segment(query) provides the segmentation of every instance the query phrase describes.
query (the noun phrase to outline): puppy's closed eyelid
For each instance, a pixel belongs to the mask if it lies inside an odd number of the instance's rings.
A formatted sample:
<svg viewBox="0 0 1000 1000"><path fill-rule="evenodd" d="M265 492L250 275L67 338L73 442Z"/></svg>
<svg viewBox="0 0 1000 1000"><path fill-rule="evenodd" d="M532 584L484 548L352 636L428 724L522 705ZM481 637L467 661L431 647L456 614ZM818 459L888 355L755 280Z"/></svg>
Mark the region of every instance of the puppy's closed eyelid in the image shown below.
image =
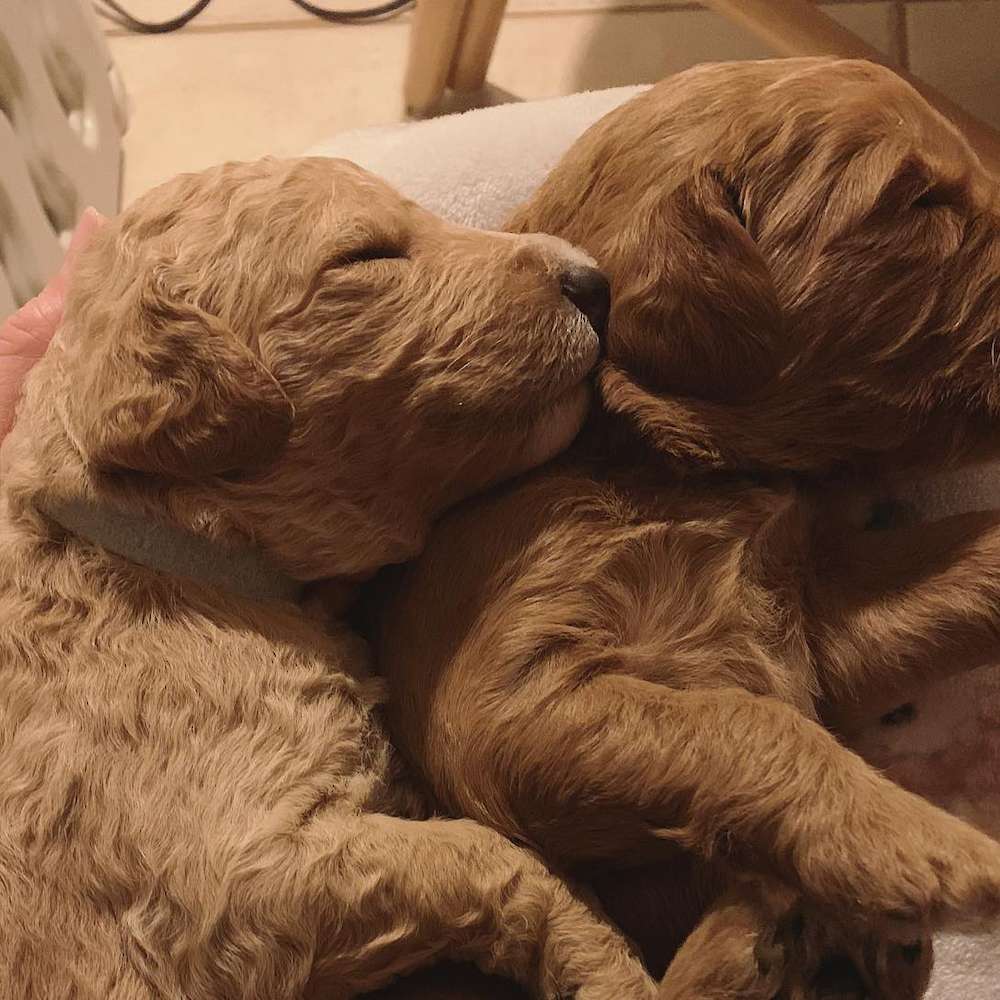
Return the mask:
<svg viewBox="0 0 1000 1000"><path fill-rule="evenodd" d="M404 260L409 259L406 250L402 247L390 244L374 244L367 247L363 247L346 253L336 261L336 267L347 267L376 261L391 260Z"/></svg>
<svg viewBox="0 0 1000 1000"><path fill-rule="evenodd" d="M942 206L949 204L949 199L947 193L939 189L934 188L930 188L917 197L913 202L911 206L925 208Z"/></svg>
<svg viewBox="0 0 1000 1000"><path fill-rule="evenodd" d="M743 202L743 194L735 184L731 183L726 185L725 190L726 196L730 207L737 220L743 228L747 228L747 223L746 214Z"/></svg>
<svg viewBox="0 0 1000 1000"><path fill-rule="evenodd" d="M949 208L959 212L968 209L968 191L959 183L939 182L929 186L913 200L911 207L918 208Z"/></svg>

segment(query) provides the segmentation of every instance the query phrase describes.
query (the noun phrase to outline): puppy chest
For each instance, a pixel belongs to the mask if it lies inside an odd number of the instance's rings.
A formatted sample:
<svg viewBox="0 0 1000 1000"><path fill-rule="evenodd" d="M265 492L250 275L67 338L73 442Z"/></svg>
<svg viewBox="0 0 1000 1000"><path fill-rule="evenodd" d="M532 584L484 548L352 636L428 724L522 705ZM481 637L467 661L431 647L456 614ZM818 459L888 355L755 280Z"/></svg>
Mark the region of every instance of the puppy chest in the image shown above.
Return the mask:
<svg viewBox="0 0 1000 1000"><path fill-rule="evenodd" d="M5 768L38 780L5 783L5 813L24 818L23 843L66 842L95 838L106 818L117 816L109 831L145 816L160 817L155 824L140 823L131 838L153 856L175 852L177 840L198 829L209 838L219 830L291 829L320 802L358 809L384 785L388 769L387 741L372 714L379 692L372 682L347 676L328 653L291 649L238 635L206 637L194 644L188 628L145 630L113 628L107 621L101 630L79 629L64 635L25 624L23 634L0 634L0 745ZM61 805L55 789L67 788Z"/></svg>

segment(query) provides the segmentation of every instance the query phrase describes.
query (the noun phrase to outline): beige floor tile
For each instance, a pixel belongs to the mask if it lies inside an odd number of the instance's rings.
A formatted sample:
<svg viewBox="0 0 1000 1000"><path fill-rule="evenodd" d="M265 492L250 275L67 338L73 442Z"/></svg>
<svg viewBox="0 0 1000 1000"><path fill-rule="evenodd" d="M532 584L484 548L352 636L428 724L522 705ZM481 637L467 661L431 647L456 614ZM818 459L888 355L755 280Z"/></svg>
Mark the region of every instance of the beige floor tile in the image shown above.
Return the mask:
<svg viewBox="0 0 1000 1000"><path fill-rule="evenodd" d="M1000 2L996 0L978 0L978 2L918 2L908 6L908 27L911 69L917 75L938 88L994 126L1000 127Z"/></svg>
<svg viewBox="0 0 1000 1000"><path fill-rule="evenodd" d="M125 142L126 164L124 202L179 171L198 169L226 159L247 159L269 154L293 155L343 129L398 120L402 113L401 89L408 32L406 25L389 23L362 27L313 27L230 32L182 33L163 37L131 36L110 38L112 52L129 92L132 114Z"/></svg>
<svg viewBox="0 0 1000 1000"><path fill-rule="evenodd" d="M893 22L893 3L855 3L827 4L824 9L835 19L882 52L888 53L892 52L894 39Z"/></svg>

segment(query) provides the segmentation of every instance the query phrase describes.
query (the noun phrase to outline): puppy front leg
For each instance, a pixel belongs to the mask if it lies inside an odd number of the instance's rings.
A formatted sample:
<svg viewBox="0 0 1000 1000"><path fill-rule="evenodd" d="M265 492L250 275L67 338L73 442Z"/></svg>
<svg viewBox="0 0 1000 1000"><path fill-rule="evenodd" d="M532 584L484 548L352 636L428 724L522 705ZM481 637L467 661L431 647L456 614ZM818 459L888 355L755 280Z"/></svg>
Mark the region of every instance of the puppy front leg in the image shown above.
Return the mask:
<svg viewBox="0 0 1000 1000"><path fill-rule="evenodd" d="M334 815L314 820L305 831L296 865L303 880L305 911L322 914L308 995L349 997L379 987L397 976L440 958L473 962L485 971L504 975L523 984L541 998L574 996L584 1000L651 1000L656 988L623 938L529 853L492 831L466 820L407 821L382 815L369 815L351 821Z"/></svg>
<svg viewBox="0 0 1000 1000"><path fill-rule="evenodd" d="M487 821L536 840L548 853L578 861L622 856L622 851L672 843L707 859L715 857L796 885L812 903L880 925L895 921L920 923L926 916L941 926L1000 917L1000 846L971 827L886 780L819 726L785 703L737 689L675 690L629 676L613 674L599 676L545 704L492 724L484 715L469 721L476 733L475 757L468 765L487 774L491 759L503 761L504 773L493 772L493 782L508 798L507 807L494 815L481 804L498 798L493 790L463 804Z"/></svg>
<svg viewBox="0 0 1000 1000"><path fill-rule="evenodd" d="M880 698L889 709L900 693L922 682L973 668L996 659L1000 646L1000 517L995 511L960 514L937 522L865 532L827 527L816 539L812 560L813 570L805 588L810 642L824 695L831 704Z"/></svg>

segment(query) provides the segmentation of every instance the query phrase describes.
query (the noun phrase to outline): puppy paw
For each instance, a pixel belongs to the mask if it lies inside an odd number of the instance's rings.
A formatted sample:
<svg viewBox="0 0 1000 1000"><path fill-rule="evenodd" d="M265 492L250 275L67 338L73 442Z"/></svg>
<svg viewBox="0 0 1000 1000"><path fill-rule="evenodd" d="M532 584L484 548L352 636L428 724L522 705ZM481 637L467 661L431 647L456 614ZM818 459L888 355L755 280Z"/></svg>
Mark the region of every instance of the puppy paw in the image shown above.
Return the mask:
<svg viewBox="0 0 1000 1000"><path fill-rule="evenodd" d="M901 790L892 809L879 814L853 817L852 830L829 830L825 836L809 844L800 855L798 868L805 894L817 904L833 912L854 912L869 930L906 944L912 941L913 927L982 927L1000 920L1000 844L927 802Z"/></svg>
<svg viewBox="0 0 1000 1000"><path fill-rule="evenodd" d="M937 843L926 854L927 863L934 873L935 883L929 913L935 927L966 927L970 929L996 923L1000 920L1000 844L961 821L951 820L952 829L946 841Z"/></svg>
<svg viewBox="0 0 1000 1000"><path fill-rule="evenodd" d="M918 1000L923 997L929 984L933 965L933 943L928 932L908 941L876 940L866 956L858 956L872 986L875 1000Z"/></svg>
<svg viewBox="0 0 1000 1000"><path fill-rule="evenodd" d="M774 1000L786 975L787 951L781 928L790 904L787 892L766 886L738 885L715 902L681 947L660 984L659 1000Z"/></svg>
<svg viewBox="0 0 1000 1000"><path fill-rule="evenodd" d="M803 911L798 920L797 934L785 932L786 976L777 997L781 1000L921 1000L928 986L933 962L933 947L929 934L912 928L908 936L898 940L899 926L890 933L868 931L851 922L844 924L824 913Z"/></svg>

